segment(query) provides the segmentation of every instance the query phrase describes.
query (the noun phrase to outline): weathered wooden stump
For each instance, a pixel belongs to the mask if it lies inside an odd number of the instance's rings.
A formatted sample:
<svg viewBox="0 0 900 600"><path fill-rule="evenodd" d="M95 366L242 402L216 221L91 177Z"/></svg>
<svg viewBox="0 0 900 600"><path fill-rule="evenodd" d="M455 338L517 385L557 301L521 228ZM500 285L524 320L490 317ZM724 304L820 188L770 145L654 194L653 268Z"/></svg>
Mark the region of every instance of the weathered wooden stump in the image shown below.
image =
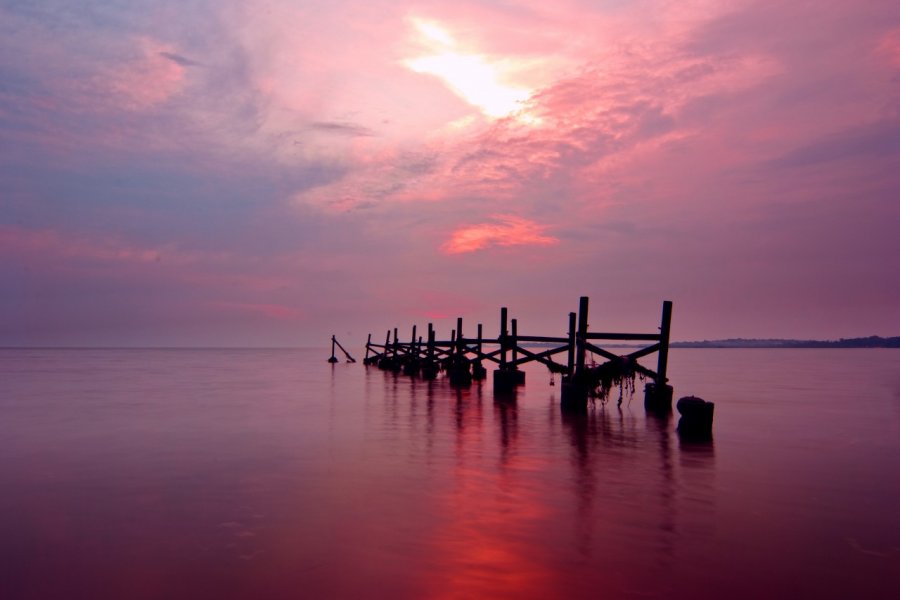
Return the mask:
<svg viewBox="0 0 900 600"><path fill-rule="evenodd" d="M678 400L676 407L681 416L677 428L679 435L689 439L704 440L711 439L714 410L714 403L689 395Z"/></svg>
<svg viewBox="0 0 900 600"><path fill-rule="evenodd" d="M673 390L672 386L666 384L660 385L654 382L645 384L645 392L644 405L646 411L659 414L669 414L672 410L672 406Z"/></svg>
<svg viewBox="0 0 900 600"><path fill-rule="evenodd" d="M516 377L513 370L501 369L494 370L493 387L495 393L504 394L509 394L513 392L517 384Z"/></svg>
<svg viewBox="0 0 900 600"><path fill-rule="evenodd" d="M436 379L439 372L440 368L438 364L434 362L426 362L421 368L420 372L423 379L428 380L432 380Z"/></svg>
<svg viewBox="0 0 900 600"><path fill-rule="evenodd" d="M512 371L516 386L517 385L525 385L525 372L517 369L515 369Z"/></svg>
<svg viewBox="0 0 900 600"><path fill-rule="evenodd" d="M590 388L582 382L577 382L567 378L564 378L561 384L561 401L560 399L561 408L566 411L587 411Z"/></svg>
<svg viewBox="0 0 900 600"><path fill-rule="evenodd" d="M480 360L476 360L472 365L472 378L475 380L484 380L487 376L487 369L485 368Z"/></svg>

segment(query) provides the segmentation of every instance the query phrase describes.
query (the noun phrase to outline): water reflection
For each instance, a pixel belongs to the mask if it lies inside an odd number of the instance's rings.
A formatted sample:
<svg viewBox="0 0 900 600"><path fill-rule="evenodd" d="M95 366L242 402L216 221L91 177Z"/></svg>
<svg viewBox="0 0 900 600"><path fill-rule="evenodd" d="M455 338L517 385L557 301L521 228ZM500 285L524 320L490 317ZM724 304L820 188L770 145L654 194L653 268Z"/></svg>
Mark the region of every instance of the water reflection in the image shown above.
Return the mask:
<svg viewBox="0 0 900 600"><path fill-rule="evenodd" d="M516 445L518 434L518 408L514 399L505 398L501 400L495 400L494 405L494 416L499 428L500 452L500 459L501 465L505 467L509 464L511 457L515 455Z"/></svg>
<svg viewBox="0 0 900 600"><path fill-rule="evenodd" d="M723 404L715 445L691 443L676 435L673 421L612 404L577 415L562 414L552 388L536 376L510 401L495 401L489 383L465 389L342 364L326 369L320 355L269 352L141 351L41 352L13 353L0 354L0 519L3 598L215 598L278 597L352 598L500 597L531 598L654 597L755 598L790 589L815 598L885 597L885 582L896 581L893 524L899 495L890 478L898 451L891 382L859 392L860 383L898 372L896 355L812 353L808 363L784 363L795 353L743 353L753 363L730 370L734 353L692 353L695 385Z"/></svg>

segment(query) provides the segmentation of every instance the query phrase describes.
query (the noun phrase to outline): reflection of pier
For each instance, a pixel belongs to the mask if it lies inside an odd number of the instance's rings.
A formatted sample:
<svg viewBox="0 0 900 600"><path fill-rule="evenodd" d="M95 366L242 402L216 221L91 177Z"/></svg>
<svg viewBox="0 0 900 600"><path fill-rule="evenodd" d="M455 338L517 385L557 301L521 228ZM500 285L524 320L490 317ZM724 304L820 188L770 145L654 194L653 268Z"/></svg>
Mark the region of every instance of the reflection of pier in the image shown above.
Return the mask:
<svg viewBox="0 0 900 600"><path fill-rule="evenodd" d="M561 337L520 334L517 319L508 319L507 307L501 308L499 333L496 338L484 337L482 324L478 323L476 337L465 337L463 329L463 318L458 318L449 340L438 340L432 323L428 324L427 337L417 336L417 326L413 326L410 341L400 341L397 328L388 331L383 344L373 343L371 333L368 338L364 363L395 372L431 380L444 373L453 386L466 386L487 376L486 363L495 365L493 381L494 393L509 394L525 382L525 373L518 368L529 362L541 362L550 372L563 374L561 401L565 408L584 409L592 397L606 398L612 389L632 385L635 377L650 380L645 389L645 404L650 409L666 411L671 410L672 390L666 378L672 306L670 300L663 303L661 325L655 333L630 333L588 332L588 297L581 297L578 313L568 313L568 335ZM646 346L621 355L600 346L600 342L647 342ZM653 354L658 356L655 370L641 364L639 360ZM588 365L585 358L588 352L603 358L606 362L596 365ZM565 362L560 362L558 356L565 354Z"/></svg>

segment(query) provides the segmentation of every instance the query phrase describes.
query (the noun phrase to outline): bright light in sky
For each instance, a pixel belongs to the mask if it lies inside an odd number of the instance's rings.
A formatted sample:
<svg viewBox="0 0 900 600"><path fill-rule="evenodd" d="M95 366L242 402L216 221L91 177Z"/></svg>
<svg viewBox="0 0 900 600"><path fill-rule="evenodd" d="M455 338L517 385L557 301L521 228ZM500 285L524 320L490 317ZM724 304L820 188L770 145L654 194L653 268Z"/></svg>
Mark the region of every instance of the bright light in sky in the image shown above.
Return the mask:
<svg viewBox="0 0 900 600"><path fill-rule="evenodd" d="M414 19L414 24L421 36L422 41L436 50L435 54L405 61L405 65L415 72L433 75L439 78L455 93L469 104L476 107L485 115L494 118L502 118L512 115L523 108L523 102L529 98L531 91L521 87L509 85L502 82L503 76L502 70L499 66L488 61L483 55L463 53L455 50L456 44L452 36L436 24Z"/></svg>

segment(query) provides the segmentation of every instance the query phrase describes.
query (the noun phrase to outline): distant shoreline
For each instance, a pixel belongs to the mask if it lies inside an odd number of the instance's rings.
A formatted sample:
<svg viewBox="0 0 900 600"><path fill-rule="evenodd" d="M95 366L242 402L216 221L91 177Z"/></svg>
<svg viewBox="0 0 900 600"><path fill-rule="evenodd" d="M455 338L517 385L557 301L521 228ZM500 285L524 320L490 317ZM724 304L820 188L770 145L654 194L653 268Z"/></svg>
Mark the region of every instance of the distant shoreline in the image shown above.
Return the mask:
<svg viewBox="0 0 900 600"><path fill-rule="evenodd" d="M772 349L835 348L900 348L900 337L890 337L871 336L859 338L842 338L838 340L815 340L734 338L714 340L690 341L678 341L670 342L670 348L749 348ZM0 346L0 350L219 350L322 350L325 346L318 347L300 346L294 347L232 346L94 346ZM601 343L602 347L639 348L644 346L639 344ZM560 344L539 342L521 344L528 347L555 347Z"/></svg>
<svg viewBox="0 0 900 600"><path fill-rule="evenodd" d="M900 337L888 337L871 336L860 338L844 338L837 340L805 340L783 339L747 339L739 338L733 339L671 342L670 348L785 348L789 349L812 348L900 348Z"/></svg>

